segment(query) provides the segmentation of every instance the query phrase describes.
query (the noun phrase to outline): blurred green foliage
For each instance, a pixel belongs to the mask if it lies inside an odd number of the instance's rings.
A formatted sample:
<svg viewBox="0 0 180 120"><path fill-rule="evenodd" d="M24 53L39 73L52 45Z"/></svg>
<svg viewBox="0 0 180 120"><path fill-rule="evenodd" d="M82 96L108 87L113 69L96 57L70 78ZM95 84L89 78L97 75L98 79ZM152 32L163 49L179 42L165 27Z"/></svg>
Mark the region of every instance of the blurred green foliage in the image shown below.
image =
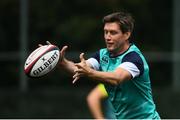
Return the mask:
<svg viewBox="0 0 180 120"><path fill-rule="evenodd" d="M66 0L28 0L28 44L28 49L29 53L37 47L39 43L44 44L48 40L54 44L56 44L60 47L67 45L69 46L68 52L72 52L75 51L80 52L91 53L96 51L105 46L103 36L103 29L102 18L107 14L121 10L125 10L131 13L134 17L136 21L134 30L133 35L133 41L140 47L143 52L149 51L158 52L170 52L172 49L172 34L171 30L172 20L172 1L170 0L126 0L74 0L70 1ZM0 48L0 52L11 51L19 52L20 48L20 0L0 0L0 13L1 17L0 22L0 42L1 46ZM2 62L2 66L5 70L4 74L11 74L11 76L7 76L6 81L1 81L4 83L11 84L17 83L18 85L18 81L12 81L13 77L14 78L18 79L18 72L20 68L11 65L7 66L8 63ZM163 71L156 69L158 70L152 71L152 79L154 76L155 82L163 80L160 73L169 72L170 71ZM158 66L151 63L149 67L157 68ZM172 78L169 74L168 82ZM17 62L14 63L18 66ZM169 64L169 69L171 66ZM6 62L13 63L8 61ZM159 73L157 76L156 73ZM57 83L59 82L57 79Z"/></svg>
<svg viewBox="0 0 180 120"><path fill-rule="evenodd" d="M46 39L60 47L66 45L70 46L68 52L94 52L104 46L102 18L107 14L121 10L126 10L133 14L136 21L135 25L135 29L133 33L133 40L143 52L151 51L152 52L171 52L173 40L172 39L172 0L28 0L28 50L30 52L36 48L39 43L45 44ZM19 73L23 68L19 67L18 55L15 61L7 60L3 60L0 62L1 70L0 74L1 78L0 84L1 92L0 91L1 99L0 103L1 107L0 111L1 113L0 118L48 118L91 118L90 112L88 110L85 99L87 94L96 83L86 78L81 78L76 85L72 85L72 76L69 76L66 72L61 69L57 69L47 75L39 79L27 78L28 88L28 92L25 94L19 93L20 84ZM20 52L20 0L0 0L0 52ZM172 68L171 70L172 63L169 61L148 61L149 63L152 86L157 85L161 90L154 92L158 102L157 108L162 118L173 118L180 115L178 114L179 105L174 105L179 100L170 98L177 96L172 94L168 88L162 95L162 87L165 85L170 86L172 82ZM178 100L174 102L169 100Z"/></svg>
<svg viewBox="0 0 180 120"><path fill-rule="evenodd" d="M69 45L72 51L93 51L99 49L100 47L104 47L102 18L109 13L121 10L126 10L133 14L136 21L134 33L134 42L138 44L140 48L144 51L171 51L172 39L171 34L172 5L172 1L168 0L114 0L74 0L70 1L66 0L29 0L28 13L28 42L30 50L36 48L38 43L45 43L44 41L48 40L60 46ZM0 49L2 51L18 51L19 41L19 35L20 1L18 0L0 0L0 15L1 13L0 25L1 45L3 45Z"/></svg>

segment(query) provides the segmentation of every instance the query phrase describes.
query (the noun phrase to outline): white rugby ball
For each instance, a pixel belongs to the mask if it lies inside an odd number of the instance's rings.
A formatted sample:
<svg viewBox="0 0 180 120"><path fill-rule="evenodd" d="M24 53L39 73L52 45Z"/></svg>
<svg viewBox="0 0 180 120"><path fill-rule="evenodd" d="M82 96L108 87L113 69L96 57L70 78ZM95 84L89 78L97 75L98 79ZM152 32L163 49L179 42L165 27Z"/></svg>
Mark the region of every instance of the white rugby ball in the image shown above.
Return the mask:
<svg viewBox="0 0 180 120"><path fill-rule="evenodd" d="M50 72L57 64L59 60L60 55L59 54L59 48L57 46L53 45L45 45L43 46L42 46L38 48L31 53L26 60L24 67L24 70L27 76L28 75L30 77L40 77Z"/></svg>

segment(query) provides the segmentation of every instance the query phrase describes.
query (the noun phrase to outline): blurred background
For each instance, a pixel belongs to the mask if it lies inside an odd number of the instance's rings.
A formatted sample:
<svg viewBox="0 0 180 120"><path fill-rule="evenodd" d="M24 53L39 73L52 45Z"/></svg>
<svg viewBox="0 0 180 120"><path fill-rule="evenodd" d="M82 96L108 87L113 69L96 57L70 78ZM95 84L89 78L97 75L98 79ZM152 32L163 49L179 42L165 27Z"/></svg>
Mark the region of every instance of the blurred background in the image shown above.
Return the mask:
<svg viewBox="0 0 180 120"><path fill-rule="evenodd" d="M154 99L159 113L162 118L180 118L179 110L180 108L180 52L180 13L180 4L179 0L89 0L50 0L0 0L0 67L1 65L0 74L0 118L92 118L86 103L86 97L88 93L97 83L86 78L81 78L74 86L72 83L72 77L62 70L57 68L46 76L36 79L29 78L24 75L23 69L24 63L27 57L33 50L37 48L39 43L44 44L47 40L54 44L58 45L60 48L65 45L69 46L66 55L67 58L79 62L79 53L84 52L87 59L92 53L104 47L102 18L108 14L119 10L124 9L132 13L136 21L135 28L133 35L134 41L144 54L149 64Z"/></svg>

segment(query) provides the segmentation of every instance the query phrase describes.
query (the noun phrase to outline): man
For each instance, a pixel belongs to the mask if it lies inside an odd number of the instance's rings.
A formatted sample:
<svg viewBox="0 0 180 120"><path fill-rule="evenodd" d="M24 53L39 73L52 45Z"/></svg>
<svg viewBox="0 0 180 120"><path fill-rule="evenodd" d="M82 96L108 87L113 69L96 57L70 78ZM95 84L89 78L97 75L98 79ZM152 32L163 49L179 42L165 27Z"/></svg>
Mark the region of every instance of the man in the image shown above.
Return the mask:
<svg viewBox="0 0 180 120"><path fill-rule="evenodd" d="M118 13L113 13L104 17L103 21L104 25L104 36L106 48L101 49L93 56L87 60L84 59L84 53L80 53L80 57L81 63L75 63L66 59L64 55L67 48L65 45L60 52L61 56L60 66L64 67L68 71L73 74L73 79L74 77L73 83L75 83L80 77L85 76L97 81L104 83L108 94L108 99L112 104L114 111L113 111L117 119L147 119L145 118L152 119L158 119L160 118L158 114L152 97L151 86L149 75L149 68L147 63L144 57L139 49L129 40L134 27L134 20L129 13L121 12L116 12Z"/></svg>
<svg viewBox="0 0 180 120"><path fill-rule="evenodd" d="M87 97L87 100L88 106L90 110L90 111L95 119L114 119L116 118L114 114L113 113L113 108L110 102L107 100L108 96L107 92L103 84L99 83L96 87L91 90Z"/></svg>

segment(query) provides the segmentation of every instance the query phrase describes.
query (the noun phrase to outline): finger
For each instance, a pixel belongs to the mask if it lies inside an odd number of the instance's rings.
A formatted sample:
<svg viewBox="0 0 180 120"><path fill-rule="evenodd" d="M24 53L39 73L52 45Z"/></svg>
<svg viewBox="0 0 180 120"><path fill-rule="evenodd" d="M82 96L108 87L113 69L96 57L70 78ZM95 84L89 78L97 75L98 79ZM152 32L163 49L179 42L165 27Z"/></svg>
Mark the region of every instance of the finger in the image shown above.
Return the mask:
<svg viewBox="0 0 180 120"><path fill-rule="evenodd" d="M72 82L73 85L78 79L79 81L79 77L76 77Z"/></svg>
<svg viewBox="0 0 180 120"><path fill-rule="evenodd" d="M46 44L50 45L52 44L48 41L46 41Z"/></svg>
<svg viewBox="0 0 180 120"><path fill-rule="evenodd" d="M61 62L65 59L64 55L65 57L65 52L68 47L69 46L65 46L60 50L59 55L60 55L59 62Z"/></svg>
<svg viewBox="0 0 180 120"><path fill-rule="evenodd" d="M61 49L60 54L61 52L61 57L64 57L65 53L66 49L67 51L68 46L65 46Z"/></svg>
<svg viewBox="0 0 180 120"><path fill-rule="evenodd" d="M81 62L85 62L84 55L84 53L81 53L80 56L80 60Z"/></svg>
<svg viewBox="0 0 180 120"><path fill-rule="evenodd" d="M78 77L78 73L76 73L73 75L73 79L77 77Z"/></svg>
<svg viewBox="0 0 180 120"><path fill-rule="evenodd" d="M73 74L73 79L77 78L75 77L79 77L79 78L84 76L84 73L78 72L77 73L76 72L74 76Z"/></svg>
<svg viewBox="0 0 180 120"><path fill-rule="evenodd" d="M83 68L81 64L78 63L74 65L79 69L74 70L76 71L74 72L80 72L82 70L79 70Z"/></svg>
<svg viewBox="0 0 180 120"><path fill-rule="evenodd" d="M75 70L75 72L79 72L83 71L84 68L82 63L77 63L75 64L74 64L78 69Z"/></svg>
<svg viewBox="0 0 180 120"><path fill-rule="evenodd" d="M74 84L80 77L78 76L81 74L77 73L73 76L73 80L74 79L72 83Z"/></svg>
<svg viewBox="0 0 180 120"><path fill-rule="evenodd" d="M38 44L39 47L44 46L42 44Z"/></svg>

